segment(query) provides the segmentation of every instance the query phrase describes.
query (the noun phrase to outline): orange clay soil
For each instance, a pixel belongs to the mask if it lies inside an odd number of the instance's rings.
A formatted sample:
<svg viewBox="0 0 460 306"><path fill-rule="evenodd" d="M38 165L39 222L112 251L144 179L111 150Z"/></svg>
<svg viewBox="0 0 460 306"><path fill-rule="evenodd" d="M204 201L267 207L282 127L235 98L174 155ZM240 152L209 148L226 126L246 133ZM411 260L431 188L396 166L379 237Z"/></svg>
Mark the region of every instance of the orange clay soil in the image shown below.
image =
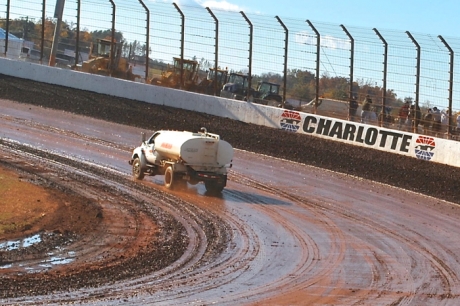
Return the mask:
<svg viewBox="0 0 460 306"><path fill-rule="evenodd" d="M81 205L85 199L75 195L69 195L61 191L42 186L32 183L32 175L28 174L18 173L12 170L0 167L0 241L17 237L22 237L31 234L43 231L47 231L62 232L66 231L79 232L85 232L94 226L85 223L84 220L91 219L98 213L96 209L82 209ZM68 222L61 222L64 220Z"/></svg>

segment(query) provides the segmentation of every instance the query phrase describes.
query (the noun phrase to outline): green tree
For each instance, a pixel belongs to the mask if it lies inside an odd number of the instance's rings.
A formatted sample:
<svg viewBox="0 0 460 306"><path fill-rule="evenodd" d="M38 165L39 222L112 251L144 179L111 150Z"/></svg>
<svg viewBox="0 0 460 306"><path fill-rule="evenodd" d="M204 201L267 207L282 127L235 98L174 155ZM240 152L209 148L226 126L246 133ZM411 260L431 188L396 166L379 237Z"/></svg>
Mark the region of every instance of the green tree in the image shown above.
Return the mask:
<svg viewBox="0 0 460 306"><path fill-rule="evenodd" d="M109 30L98 30L90 32L90 33L92 37L92 42L95 43L96 43L97 39L106 39L111 40L112 38L112 30L108 29ZM122 33L123 32L115 31L114 36L114 38L116 42L125 43L125 40Z"/></svg>

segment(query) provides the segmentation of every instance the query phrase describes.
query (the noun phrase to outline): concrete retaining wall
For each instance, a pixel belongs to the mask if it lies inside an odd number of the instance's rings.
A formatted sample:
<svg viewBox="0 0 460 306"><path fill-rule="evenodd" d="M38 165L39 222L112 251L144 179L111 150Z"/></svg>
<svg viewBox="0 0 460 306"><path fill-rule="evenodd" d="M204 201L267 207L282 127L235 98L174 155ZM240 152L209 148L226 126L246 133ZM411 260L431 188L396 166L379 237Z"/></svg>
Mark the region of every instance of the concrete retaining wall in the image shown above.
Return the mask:
<svg viewBox="0 0 460 306"><path fill-rule="evenodd" d="M0 58L0 74L3 74L36 81L91 91L103 94L132 99L160 105L164 105L219 116L254 124L301 133L336 141L404 155L429 161L460 167L460 142L393 130L305 113L250 103L155 86L69 70L31 63Z"/></svg>

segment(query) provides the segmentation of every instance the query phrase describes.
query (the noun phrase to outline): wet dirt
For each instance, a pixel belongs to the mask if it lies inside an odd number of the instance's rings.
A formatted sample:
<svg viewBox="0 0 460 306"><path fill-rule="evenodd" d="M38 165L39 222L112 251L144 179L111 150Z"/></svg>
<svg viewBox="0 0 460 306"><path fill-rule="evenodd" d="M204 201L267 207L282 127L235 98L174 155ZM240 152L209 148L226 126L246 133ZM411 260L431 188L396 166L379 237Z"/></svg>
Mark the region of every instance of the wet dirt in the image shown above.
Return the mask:
<svg viewBox="0 0 460 306"><path fill-rule="evenodd" d="M255 125L228 119L160 105L154 105L142 102L47 84L0 75L0 98L73 113L153 131L160 129L164 129L198 131L203 126L217 134L230 143L236 148L281 158L374 180L459 203L460 199L460 174L457 168L375 150L343 144L314 137Z"/></svg>
<svg viewBox="0 0 460 306"><path fill-rule="evenodd" d="M17 109L30 109L30 117L35 117L34 107L55 109L152 131L158 129L198 130L202 126L220 135L236 148L263 154L253 155L246 153L230 174L229 187L220 198L201 196L204 192L199 186L191 188L185 194L165 192L157 188L162 179L154 178L144 184L134 184L126 175L130 167L118 165L112 169L98 165L111 158L119 160L138 139L111 141L101 136L83 135L84 123L77 128L48 131L59 120L58 116L37 122L4 114L6 134L23 139L16 131L25 131L37 141L32 147L0 139L2 166L34 178L34 183L54 190L77 207L91 207L82 217L89 223L53 224L45 232L64 226L58 233L68 233L62 240L45 238L33 244L34 252L24 260L12 260L1 270L1 295L6 303L43 304L77 301L100 304L152 304L158 301L166 305L190 303L206 304L216 300L223 304L290 305L336 304L347 305L376 301L375 305L393 305L457 299L458 272L451 264L457 260L447 246L453 243L447 228L453 233L457 210L439 203L437 198L459 203L460 171L451 167L271 129L222 118L18 79L0 75L0 98L17 101ZM86 161L72 157L71 153L58 154L47 151L47 146L65 152L65 145L52 143L61 133L65 142L84 142L96 146L103 159L94 154ZM414 191L414 200L424 204L420 214L411 210L411 224L407 234L404 224L407 194L357 178L365 178ZM427 224L445 240L437 252L426 246L435 238L425 232ZM2 251L5 258L25 257L29 248ZM343 190L342 182L350 179L361 192ZM43 263L52 257L68 259L64 265ZM307 165L335 171L330 173L308 168L308 178L301 169ZM434 281L431 288L421 275L425 269ZM301 164L279 163L270 156L288 159ZM413 279L412 285L400 288L395 284ZM363 273L357 273L356 263L363 265ZM79 156L85 154L84 145L79 145ZM441 220L425 219L438 214ZM86 129L94 127L88 118ZM422 266L409 273L410 266ZM261 159L268 169L260 169ZM238 285L232 281L240 278L244 276ZM399 259L399 265L387 256ZM287 145L278 146L280 138ZM266 259L273 255L273 265ZM252 293L245 292L245 287L252 288ZM274 227L265 225L270 219ZM401 212L391 216L388 211ZM194 291L198 297L190 300ZM275 171L277 164L284 169ZM34 143L30 138L23 143ZM425 292L434 292L430 298ZM58 221L64 214L57 214Z"/></svg>

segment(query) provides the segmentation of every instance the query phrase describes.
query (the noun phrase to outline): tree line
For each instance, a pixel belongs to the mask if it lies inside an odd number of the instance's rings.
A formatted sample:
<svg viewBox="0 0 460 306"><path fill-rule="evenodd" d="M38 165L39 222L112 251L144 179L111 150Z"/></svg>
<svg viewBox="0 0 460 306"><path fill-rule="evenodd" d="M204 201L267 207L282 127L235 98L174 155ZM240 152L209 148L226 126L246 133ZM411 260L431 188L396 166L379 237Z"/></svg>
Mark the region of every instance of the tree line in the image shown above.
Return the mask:
<svg viewBox="0 0 460 306"><path fill-rule="evenodd" d="M41 49L42 45L42 22L36 23L27 18L14 19L9 21L9 32L17 37L27 41L33 42L36 49ZM75 43L77 36L77 32L76 23L64 21L62 21L61 25L58 50L62 52L67 48L75 51ZM79 31L80 52L89 52L89 47L92 43L96 43L98 39L112 39L112 33L111 29L90 31L87 28ZM128 44L121 31L115 31L114 37L115 41L121 43L123 47L122 51L122 55L126 57L136 54L145 54L145 43L144 45L136 41L132 43ZM44 25L44 39L43 44L45 57L49 57L51 51L56 23L52 18L46 18ZM0 20L0 27L5 28L6 24L6 20Z"/></svg>

